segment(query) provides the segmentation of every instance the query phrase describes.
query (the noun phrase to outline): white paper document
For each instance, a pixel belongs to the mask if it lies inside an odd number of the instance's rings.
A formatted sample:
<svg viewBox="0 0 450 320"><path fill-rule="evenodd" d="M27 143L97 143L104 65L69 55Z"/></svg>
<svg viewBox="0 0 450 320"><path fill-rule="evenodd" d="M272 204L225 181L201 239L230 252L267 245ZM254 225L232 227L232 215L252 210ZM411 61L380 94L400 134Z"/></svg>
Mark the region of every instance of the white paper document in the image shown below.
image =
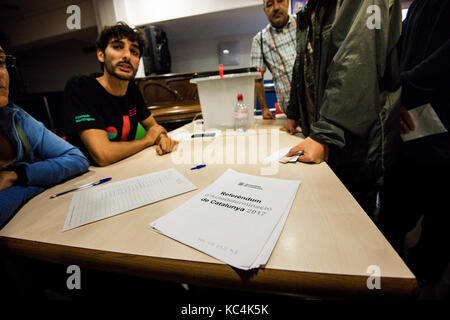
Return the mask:
<svg viewBox="0 0 450 320"><path fill-rule="evenodd" d="M293 163L297 162L297 161L299 157L300 156L296 155L290 157L286 157L286 156L292 148L293 147L287 147L279 150L275 152L268 157L264 159L264 161L273 162L280 162L284 164L289 163Z"/></svg>
<svg viewBox="0 0 450 320"><path fill-rule="evenodd" d="M431 104L427 104L422 106L409 110L409 112L415 124L416 128L408 133L401 135L403 141L408 141L440 133L447 132L447 130L436 113Z"/></svg>
<svg viewBox="0 0 450 320"><path fill-rule="evenodd" d="M125 180L99 187L94 187L81 192L75 193L72 199L63 229L64 231L107 218L171 197L197 189L197 188L175 169L170 169L144 175Z"/></svg>
<svg viewBox="0 0 450 320"><path fill-rule="evenodd" d="M285 180L248 175L229 169L211 185L178 208L151 223L150 228L240 269L249 270L266 264L277 242L287 218L301 181L295 180Z"/></svg>

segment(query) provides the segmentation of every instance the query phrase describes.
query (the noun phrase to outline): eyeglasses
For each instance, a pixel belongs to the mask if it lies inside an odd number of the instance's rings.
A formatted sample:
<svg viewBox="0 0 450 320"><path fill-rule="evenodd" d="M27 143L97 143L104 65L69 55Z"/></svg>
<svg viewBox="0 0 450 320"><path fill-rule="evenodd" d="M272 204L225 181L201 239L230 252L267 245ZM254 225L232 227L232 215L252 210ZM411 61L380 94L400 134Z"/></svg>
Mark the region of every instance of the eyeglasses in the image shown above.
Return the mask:
<svg viewBox="0 0 450 320"><path fill-rule="evenodd" d="M0 59L0 68L4 69L7 68L14 68L16 65L16 57L15 57L11 55L6 55L5 54L4 59Z"/></svg>

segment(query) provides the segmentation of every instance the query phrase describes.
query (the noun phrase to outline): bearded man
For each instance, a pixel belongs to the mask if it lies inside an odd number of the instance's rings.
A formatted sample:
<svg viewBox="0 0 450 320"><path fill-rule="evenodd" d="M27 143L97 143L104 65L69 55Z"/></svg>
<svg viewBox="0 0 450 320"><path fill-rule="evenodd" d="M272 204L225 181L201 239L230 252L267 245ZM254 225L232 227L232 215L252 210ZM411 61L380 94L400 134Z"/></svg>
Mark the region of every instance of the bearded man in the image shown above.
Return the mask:
<svg viewBox="0 0 450 320"><path fill-rule="evenodd" d="M117 25L106 27L99 36L97 40L97 57L103 71L102 75L95 74L88 76L76 76L71 78L66 85L64 104L66 117L65 122L66 132L68 141L78 147L89 159L92 165L105 166L123 159L153 145L157 145L156 150L159 155L171 152L177 142L168 137L164 128L158 124L147 108L140 92L136 85L134 80L145 45L145 40L141 31L130 27L120 21ZM138 139L136 135L139 123L147 130L143 138Z"/></svg>

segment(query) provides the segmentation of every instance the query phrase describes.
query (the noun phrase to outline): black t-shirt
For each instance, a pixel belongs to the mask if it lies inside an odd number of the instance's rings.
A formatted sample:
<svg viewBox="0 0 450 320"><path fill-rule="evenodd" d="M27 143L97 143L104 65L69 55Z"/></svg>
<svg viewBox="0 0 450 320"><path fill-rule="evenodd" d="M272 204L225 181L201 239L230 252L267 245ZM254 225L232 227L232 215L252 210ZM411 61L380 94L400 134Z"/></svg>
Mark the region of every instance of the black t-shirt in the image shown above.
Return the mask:
<svg viewBox="0 0 450 320"><path fill-rule="evenodd" d="M68 141L79 148L85 155L90 160L91 164L95 164L83 142L79 136L79 132L88 129L99 129L107 131L109 140L117 142L135 140L138 124L149 117L151 113L147 108L139 90L133 81L130 82L125 96L115 96L107 92L101 84L96 79L95 75L89 76L76 76L71 78L66 84L64 97L65 119L65 128Z"/></svg>

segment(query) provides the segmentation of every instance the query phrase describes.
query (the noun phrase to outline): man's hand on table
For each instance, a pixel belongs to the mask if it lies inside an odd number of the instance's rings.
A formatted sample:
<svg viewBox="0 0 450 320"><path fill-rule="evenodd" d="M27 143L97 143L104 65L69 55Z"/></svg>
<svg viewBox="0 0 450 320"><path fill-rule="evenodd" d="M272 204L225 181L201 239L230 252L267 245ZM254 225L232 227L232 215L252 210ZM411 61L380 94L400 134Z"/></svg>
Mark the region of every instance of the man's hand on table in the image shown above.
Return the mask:
<svg viewBox="0 0 450 320"><path fill-rule="evenodd" d="M285 131L292 135L295 135L296 133L300 133L300 132L297 128L299 124L299 120L287 119L287 122L286 127L284 127L280 128L281 131Z"/></svg>
<svg viewBox="0 0 450 320"><path fill-rule="evenodd" d="M287 157L293 156L300 151L303 151L303 155L299 156L298 161L310 163L320 163L328 159L328 154L329 150L328 146L320 143L314 140L309 137L307 138L294 147L290 149L289 154L288 152Z"/></svg>
<svg viewBox="0 0 450 320"><path fill-rule="evenodd" d="M275 119L275 115L273 114L272 113L268 107L263 107L262 109L262 113L263 119Z"/></svg>
<svg viewBox="0 0 450 320"><path fill-rule="evenodd" d="M174 148L179 142L176 140L174 140L169 137L164 133L162 133L159 140L156 148L156 152L160 155L171 152Z"/></svg>
<svg viewBox="0 0 450 320"><path fill-rule="evenodd" d="M146 139L148 143L148 147L149 146L160 143L159 142L159 140L161 135L166 133L166 131L163 126L157 125L153 125L155 126L150 127L146 132L144 139Z"/></svg>
<svg viewBox="0 0 450 320"><path fill-rule="evenodd" d="M149 145L156 145L156 151L158 155L163 155L163 154L171 152L178 143L178 141L174 140L167 136L166 130L162 126L158 125L153 125L149 130L148 129L144 138L148 140Z"/></svg>

